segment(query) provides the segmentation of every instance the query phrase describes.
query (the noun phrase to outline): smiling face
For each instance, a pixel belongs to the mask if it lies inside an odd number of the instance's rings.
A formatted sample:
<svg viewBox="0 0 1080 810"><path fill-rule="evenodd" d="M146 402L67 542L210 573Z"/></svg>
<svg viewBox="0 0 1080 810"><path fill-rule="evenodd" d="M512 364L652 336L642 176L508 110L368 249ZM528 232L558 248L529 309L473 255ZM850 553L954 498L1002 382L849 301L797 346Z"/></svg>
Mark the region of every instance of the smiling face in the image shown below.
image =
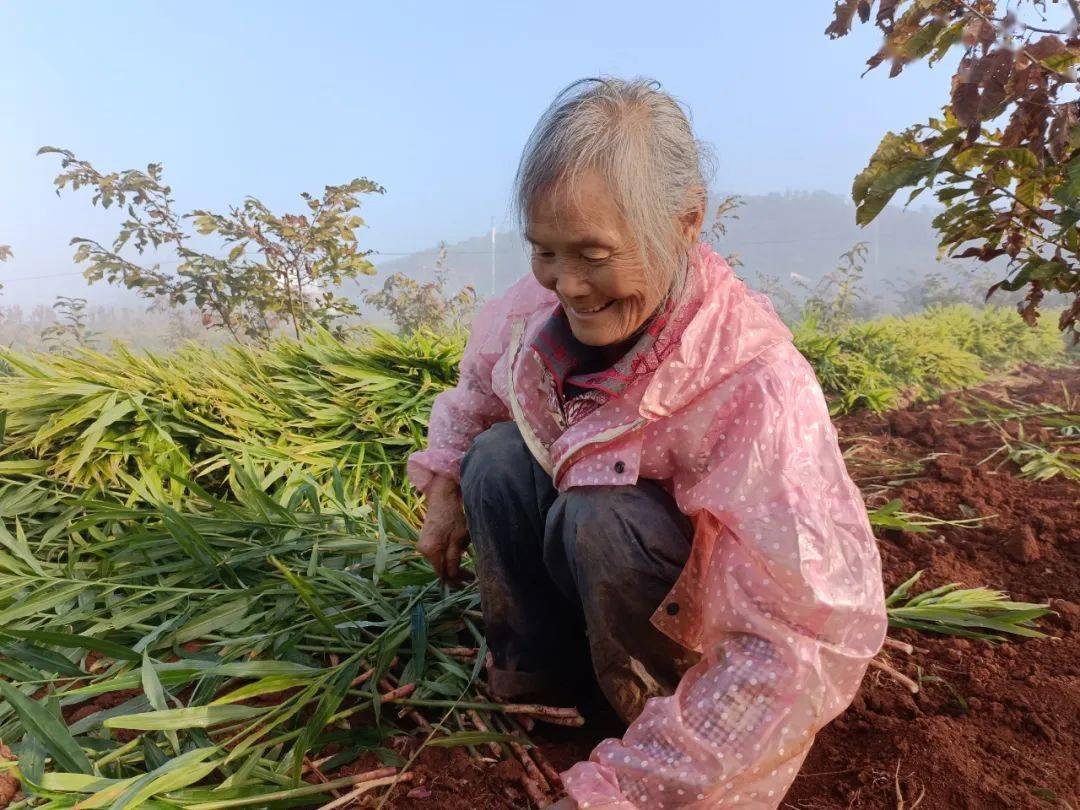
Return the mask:
<svg viewBox="0 0 1080 810"><path fill-rule="evenodd" d="M672 281L671 274L649 274L628 226L601 175L593 170L584 170L577 176L572 189L559 185L542 188L530 207L526 237L532 245L532 270L539 283L557 294L575 337L584 344L597 347L616 346L631 338L658 308Z"/></svg>

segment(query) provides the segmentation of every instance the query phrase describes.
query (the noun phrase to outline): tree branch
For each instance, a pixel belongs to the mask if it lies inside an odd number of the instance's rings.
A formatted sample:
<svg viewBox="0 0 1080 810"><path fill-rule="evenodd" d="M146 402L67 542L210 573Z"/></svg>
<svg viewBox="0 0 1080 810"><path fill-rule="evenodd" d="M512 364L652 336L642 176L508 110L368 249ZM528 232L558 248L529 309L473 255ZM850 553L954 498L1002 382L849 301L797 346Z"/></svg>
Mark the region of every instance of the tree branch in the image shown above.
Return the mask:
<svg viewBox="0 0 1080 810"><path fill-rule="evenodd" d="M1071 11L1077 24L1080 25L1080 2L1077 0L1067 0Z"/></svg>
<svg viewBox="0 0 1080 810"><path fill-rule="evenodd" d="M1053 222L1052 218L1048 217L1038 208L1029 204L1018 197L1009 189L993 182L987 177L976 177L957 171L952 171L955 176L973 183L983 183L1006 196L1027 209L1042 221ZM1020 223L1021 228L1045 243L1053 245L1067 252L1072 252L1067 246L1038 231L1032 229ZM970 189L968 193L974 193Z"/></svg>
<svg viewBox="0 0 1080 810"><path fill-rule="evenodd" d="M1022 23L1024 30L1029 31L1054 35L1059 35L1063 33L1061 29L1052 29L1035 26L1027 23Z"/></svg>

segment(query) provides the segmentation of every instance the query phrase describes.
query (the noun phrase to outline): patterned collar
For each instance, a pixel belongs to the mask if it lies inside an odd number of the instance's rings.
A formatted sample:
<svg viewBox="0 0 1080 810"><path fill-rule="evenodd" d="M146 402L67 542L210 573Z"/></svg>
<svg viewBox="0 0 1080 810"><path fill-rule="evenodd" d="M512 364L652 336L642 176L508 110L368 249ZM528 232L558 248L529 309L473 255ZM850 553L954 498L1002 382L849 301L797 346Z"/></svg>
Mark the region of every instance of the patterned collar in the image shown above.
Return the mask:
<svg viewBox="0 0 1080 810"><path fill-rule="evenodd" d="M597 390L610 397L617 397L637 377L642 366L647 363L650 353L668 320L672 308L670 302L664 309L650 320L627 352L608 368L597 371L580 371L596 365L596 349L581 343L574 336L562 306L558 306L534 339L532 346L548 371L561 397L572 397L579 390Z"/></svg>
<svg viewBox="0 0 1080 810"><path fill-rule="evenodd" d="M683 331L700 304L700 296L692 283L688 283L683 295L676 301L669 300L663 309L649 320L628 351L611 366L598 371L587 370L596 365L596 350L575 339L563 308L558 306L541 328L531 345L546 371L545 375L551 382L553 403L561 413L563 424L572 424L612 398L617 398L637 379L656 370L672 350L677 347ZM689 281L696 275L691 272Z"/></svg>

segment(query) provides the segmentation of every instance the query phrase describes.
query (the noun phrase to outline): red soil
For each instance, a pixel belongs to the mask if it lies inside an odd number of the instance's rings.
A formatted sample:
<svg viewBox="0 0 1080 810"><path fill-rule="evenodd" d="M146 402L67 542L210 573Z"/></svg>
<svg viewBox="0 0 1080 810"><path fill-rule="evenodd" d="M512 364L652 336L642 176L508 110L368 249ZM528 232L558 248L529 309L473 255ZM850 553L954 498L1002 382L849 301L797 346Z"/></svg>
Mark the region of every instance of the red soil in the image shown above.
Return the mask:
<svg viewBox="0 0 1080 810"><path fill-rule="evenodd" d="M862 487L875 483L889 459L921 467L918 475L889 490L883 498L901 498L904 510L951 519L994 514L980 528L945 528L925 533L879 532L887 591L923 568L919 590L951 582L1000 588L1019 601L1048 602L1056 613L1040 620L1040 628L1055 638L994 644L898 631L890 634L917 647L912 657L891 650L886 657L896 669L922 682L922 691L914 696L878 670L871 670L850 709L823 731L781 807L806 809L873 808L1032 808L1077 807L1080 782L1080 653L1075 634L1080 627L1080 486L1059 477L1040 483L1019 477L1014 464L977 463L1001 443L991 427L960 425L950 421L968 416L959 403L972 395L1007 395L1026 402L1063 402L1062 383L1073 393L1080 391L1080 368L1051 371L1031 368L998 385L881 415L861 414L836 420L845 451L860 445L849 457L852 475ZM515 765L479 766L462 752L426 751L409 786L398 788L387 806L399 810L423 808L518 808L527 806ZM577 733L549 734L542 749L558 768L567 767L603 735L587 727ZM1026 436L1036 436L1036 425L1027 424Z"/></svg>
<svg viewBox="0 0 1080 810"><path fill-rule="evenodd" d="M911 677L936 676L914 697L877 671L868 676L850 709L822 732L783 806L795 808L869 808L913 805L924 792L923 808L1031 808L1076 807L1080 786L1080 650L1075 633L1080 627L1080 486L1059 476L1041 483L1018 477L1012 463L995 470L996 462L977 464L1001 443L992 428L949 423L967 415L957 402L966 397L949 396L938 402L901 410L882 418L864 414L838 421L845 446L869 439L879 458L915 460L931 452L948 453L930 461L921 476L888 493L903 500L904 510L948 518L996 514L979 529L951 529L923 534L884 532L880 544L887 588L892 588L919 569L926 569L920 587L956 582L1000 588L1019 601L1048 602L1056 613L1040 620L1040 628L1056 638L991 644L900 631L891 634L918 647L913 657L890 652L890 663ZM1063 403L1062 383L1074 394L1080 389L1080 368L1051 372L1033 369L1003 387L1014 400ZM1025 435L1035 436L1037 425L1028 424Z"/></svg>
<svg viewBox="0 0 1080 810"><path fill-rule="evenodd" d="M530 806L520 781L523 770L515 761L472 760L466 749L427 748L409 768L410 780L395 788L385 810L500 810ZM375 756L365 756L333 776L369 771L381 766ZM378 807L383 797L381 792L376 791L356 806L362 807ZM403 749L402 754L407 758L410 752Z"/></svg>

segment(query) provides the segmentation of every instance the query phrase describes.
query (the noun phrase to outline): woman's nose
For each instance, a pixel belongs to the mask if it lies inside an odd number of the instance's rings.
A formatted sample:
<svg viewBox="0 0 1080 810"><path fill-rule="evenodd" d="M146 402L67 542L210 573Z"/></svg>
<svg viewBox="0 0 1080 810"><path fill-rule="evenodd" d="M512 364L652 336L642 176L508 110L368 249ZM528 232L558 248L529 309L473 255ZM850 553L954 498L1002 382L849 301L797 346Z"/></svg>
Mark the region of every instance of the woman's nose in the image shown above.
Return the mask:
<svg viewBox="0 0 1080 810"><path fill-rule="evenodd" d="M590 291L589 285L586 282L579 274L563 267L558 274L556 281L556 291L559 296L565 299L571 299L580 298L588 295Z"/></svg>

